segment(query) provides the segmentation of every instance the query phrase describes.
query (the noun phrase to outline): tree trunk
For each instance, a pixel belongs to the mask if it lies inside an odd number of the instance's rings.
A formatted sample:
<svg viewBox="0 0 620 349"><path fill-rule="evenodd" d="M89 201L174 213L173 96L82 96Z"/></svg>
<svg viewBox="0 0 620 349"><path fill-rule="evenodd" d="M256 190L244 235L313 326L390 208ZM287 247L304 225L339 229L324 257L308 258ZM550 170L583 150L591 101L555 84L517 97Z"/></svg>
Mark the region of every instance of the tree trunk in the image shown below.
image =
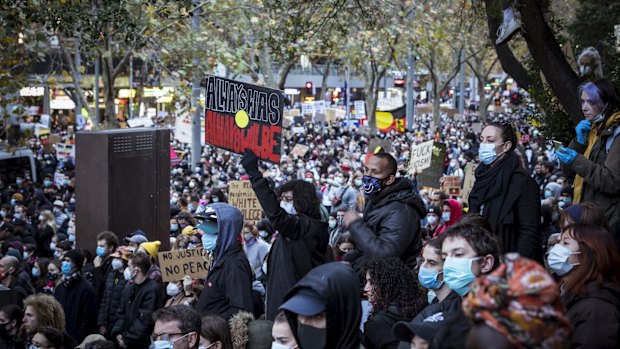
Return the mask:
<svg viewBox="0 0 620 349"><path fill-rule="evenodd" d="M439 126L441 121L440 104L440 98L436 88L433 88L434 92L433 92L435 96L434 96L432 104L433 108L432 113L433 111L433 119L434 127L435 127Z"/></svg>
<svg viewBox="0 0 620 349"><path fill-rule="evenodd" d="M329 76L329 72L330 66L332 61L328 59L323 68L322 75L321 94L322 92L323 98L321 99L326 100L326 94L328 86L327 85L327 80Z"/></svg>
<svg viewBox="0 0 620 349"><path fill-rule="evenodd" d="M376 75L375 68L369 62L366 72L366 79L364 91L365 91L365 95L366 111L368 118L368 125L370 129L370 134L375 135L377 131L376 116L377 98L378 92L376 86Z"/></svg>
<svg viewBox="0 0 620 349"><path fill-rule="evenodd" d="M287 77L290 71L294 65L295 63L295 59L291 59L290 61L286 62L280 70L279 72L278 81L278 89L283 90L284 90Z"/></svg>
<svg viewBox="0 0 620 349"><path fill-rule="evenodd" d="M485 89L484 91L485 83L485 82L478 78L478 88L479 104L479 108L478 112L479 118L482 123L486 123L487 121L487 112L490 100L486 98Z"/></svg>

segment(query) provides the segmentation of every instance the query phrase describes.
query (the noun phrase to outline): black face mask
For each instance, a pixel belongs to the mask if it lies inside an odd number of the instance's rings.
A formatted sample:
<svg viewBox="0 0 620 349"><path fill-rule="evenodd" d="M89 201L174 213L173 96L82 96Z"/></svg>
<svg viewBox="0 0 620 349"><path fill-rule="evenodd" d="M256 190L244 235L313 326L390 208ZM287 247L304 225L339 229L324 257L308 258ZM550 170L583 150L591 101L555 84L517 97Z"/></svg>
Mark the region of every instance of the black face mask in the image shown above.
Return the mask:
<svg viewBox="0 0 620 349"><path fill-rule="evenodd" d="M58 277L58 273L53 273L49 272L48 275L48 279L51 281L53 281L57 279Z"/></svg>
<svg viewBox="0 0 620 349"><path fill-rule="evenodd" d="M7 338L11 335L9 335L10 330L7 329L7 327L9 323L5 324L0 324L0 338Z"/></svg>
<svg viewBox="0 0 620 349"><path fill-rule="evenodd" d="M301 349L324 349L326 346L326 329L321 329L311 326L300 324L298 326L298 332L299 344Z"/></svg>

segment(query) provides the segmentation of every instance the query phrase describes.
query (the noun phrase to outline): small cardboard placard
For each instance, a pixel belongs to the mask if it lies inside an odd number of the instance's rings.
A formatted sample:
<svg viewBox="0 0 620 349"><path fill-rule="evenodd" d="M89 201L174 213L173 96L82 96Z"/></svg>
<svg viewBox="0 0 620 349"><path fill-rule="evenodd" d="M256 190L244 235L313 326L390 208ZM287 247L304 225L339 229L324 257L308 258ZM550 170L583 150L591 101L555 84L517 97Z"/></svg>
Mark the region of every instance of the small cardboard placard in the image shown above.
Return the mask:
<svg viewBox="0 0 620 349"><path fill-rule="evenodd" d="M475 171L476 167L474 163L469 163L465 166L464 173L465 173L462 192L461 197L463 202L468 203L468 198L473 188L475 181Z"/></svg>
<svg viewBox="0 0 620 349"><path fill-rule="evenodd" d="M430 141L424 142L414 146L411 149L410 161L409 166L409 173L421 173L421 171L430 167L431 166L433 145L434 141Z"/></svg>
<svg viewBox="0 0 620 349"><path fill-rule="evenodd" d="M158 254L158 260L161 268L162 278L164 282L179 281L186 275L196 279L205 278L208 274L212 259L211 255L201 247L196 249L188 249L160 252Z"/></svg>
<svg viewBox="0 0 620 349"><path fill-rule="evenodd" d="M308 151L309 150L309 146L301 144L296 144L292 150L291 149L290 155L293 156L304 157Z"/></svg>
<svg viewBox="0 0 620 349"><path fill-rule="evenodd" d="M444 164L446 153L446 145L443 143L439 143L435 142L433 145L431 164L431 166L418 174L417 178L419 187L425 187L423 186L433 187L437 187L439 184L439 179L442 177L444 169Z"/></svg>
<svg viewBox="0 0 620 349"><path fill-rule="evenodd" d="M228 190L229 194L228 199L228 203L242 211L244 220L257 221L263 219L263 210L257 197L253 189L250 181L245 180L245 181L230 181Z"/></svg>

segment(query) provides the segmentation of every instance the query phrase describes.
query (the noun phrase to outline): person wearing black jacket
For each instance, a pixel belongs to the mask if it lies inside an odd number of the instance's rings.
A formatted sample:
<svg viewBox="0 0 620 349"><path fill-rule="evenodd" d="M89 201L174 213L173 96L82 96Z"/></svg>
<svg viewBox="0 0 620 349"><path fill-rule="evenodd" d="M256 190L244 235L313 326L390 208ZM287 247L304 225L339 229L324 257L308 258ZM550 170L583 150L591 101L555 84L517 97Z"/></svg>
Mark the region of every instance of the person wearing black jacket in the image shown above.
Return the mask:
<svg viewBox="0 0 620 349"><path fill-rule="evenodd" d="M122 348L128 348L145 349L149 347L150 342L149 337L152 332L154 324L152 314L161 307L162 294L162 290L157 282L147 277L147 274L151 266L150 256L144 253L139 252L132 255L129 260L128 265L123 274L125 279L132 282L126 288L123 294L123 298L118 310L118 318L111 332L117 343Z"/></svg>
<svg viewBox="0 0 620 349"><path fill-rule="evenodd" d="M34 288L25 280L19 277L20 268L19 261L16 257L8 255L0 259L0 283L13 292L6 292L5 295L9 295L15 300L15 304L22 306L23 304L23 300L34 292Z"/></svg>
<svg viewBox="0 0 620 349"><path fill-rule="evenodd" d="M514 151L517 144L516 132L510 123L491 123L483 129L480 137L482 142L479 155L482 163L476 168L475 175L476 180L469 198L469 213L479 213L486 218L491 226L492 231L501 241L501 253L516 252L525 257L542 263L542 251L540 222L541 208L538 186L521 165L518 156Z"/></svg>
<svg viewBox="0 0 620 349"><path fill-rule="evenodd" d="M344 226L348 228L356 243L356 247L362 254L361 258L367 260L389 256L396 256L400 258L412 269L416 264L416 257L420 254L422 241L421 236L420 220L427 215L424 203L420 197L414 193L414 186L409 179L396 178L397 166L396 160L388 153L381 152L372 156L366 163L363 189L368 198L362 219L355 211L348 211L344 218ZM362 270L356 270L359 276L363 279Z"/></svg>
<svg viewBox="0 0 620 349"><path fill-rule="evenodd" d="M110 274L117 274L117 272L113 270L111 263L113 259L110 255L115 252L120 243L117 235L110 231L103 231L97 235L96 241L97 239L96 256L93 262L95 269L93 273L99 306L102 300L106 284Z"/></svg>
<svg viewBox="0 0 620 349"><path fill-rule="evenodd" d="M124 247L120 247L116 252L110 255L112 262L111 261L112 270L107 274L104 286L104 292L102 297L97 320L100 335L109 336L112 329L119 317L118 310L122 301L124 291L128 283L124 277L123 272L127 265L128 256L132 253Z"/></svg>
<svg viewBox="0 0 620 349"><path fill-rule="evenodd" d="M240 311L253 312L252 289L253 273L239 240L243 225L243 216L240 210L228 204L222 203L215 203L208 205L204 214L205 221L196 228L203 230L203 247L211 252L213 259L205 286L201 293L196 305L196 310L201 316L216 315L228 320Z"/></svg>
<svg viewBox="0 0 620 349"><path fill-rule="evenodd" d="M65 313L66 332L74 339L79 342L96 331L96 325L97 311L95 291L88 281L81 274L82 266L84 258L83 254L78 250L70 250L63 256L61 269L63 273L62 281L54 291L54 296L62 306Z"/></svg>
<svg viewBox="0 0 620 349"><path fill-rule="evenodd" d="M266 318L273 321L286 294L292 286L313 268L326 262L329 236L328 227L326 222L321 221L320 203L313 185L302 180L293 180L282 185L279 190L283 201L279 203L278 197L258 170L257 158L253 152L246 150L241 162L251 180L253 189L267 217L273 226L279 233L278 237L273 241L267 262L267 271Z"/></svg>
<svg viewBox="0 0 620 349"><path fill-rule="evenodd" d="M356 276L350 267L342 263L332 262L314 268L299 281L286 296L285 301L280 308L284 310L290 327L297 342L302 349L312 348L317 349L356 349L360 347L361 338L359 329L362 313L360 296Z"/></svg>

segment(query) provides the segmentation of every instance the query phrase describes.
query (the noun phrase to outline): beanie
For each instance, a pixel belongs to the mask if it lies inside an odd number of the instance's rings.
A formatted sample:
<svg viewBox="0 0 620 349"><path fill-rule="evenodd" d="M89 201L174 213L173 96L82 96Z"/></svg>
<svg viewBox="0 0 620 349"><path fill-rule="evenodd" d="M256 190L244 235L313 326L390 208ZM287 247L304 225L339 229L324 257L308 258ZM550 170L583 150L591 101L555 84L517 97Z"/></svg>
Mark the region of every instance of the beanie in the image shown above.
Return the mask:
<svg viewBox="0 0 620 349"><path fill-rule="evenodd" d="M154 241L152 242L146 242L141 244L140 247L141 247L151 256L156 259L157 259L157 255L159 247L160 247L161 243L160 241Z"/></svg>
<svg viewBox="0 0 620 349"><path fill-rule="evenodd" d="M75 264L77 271L81 271L82 269L84 258L82 252L76 249L73 249L66 252L63 257L66 258L70 258L73 263Z"/></svg>

